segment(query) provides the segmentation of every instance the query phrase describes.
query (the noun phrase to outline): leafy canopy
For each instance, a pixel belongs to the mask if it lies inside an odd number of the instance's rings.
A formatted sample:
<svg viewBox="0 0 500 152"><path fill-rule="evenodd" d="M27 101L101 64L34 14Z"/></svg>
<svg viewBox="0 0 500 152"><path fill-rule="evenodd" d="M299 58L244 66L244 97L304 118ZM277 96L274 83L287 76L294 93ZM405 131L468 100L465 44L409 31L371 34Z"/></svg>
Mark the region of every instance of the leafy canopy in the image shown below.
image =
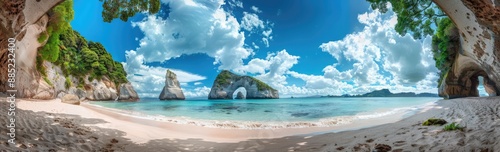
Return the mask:
<svg viewBox="0 0 500 152"><path fill-rule="evenodd" d="M101 79L104 75L112 81L119 84L128 82L126 78L126 72L125 72L122 64L113 60L111 54L109 54L101 43L88 41L71 27L70 22L74 17L73 4L73 0L65 0L64 2L58 5L48 12L49 17L49 21L47 24L47 30L39 35L38 42L42 43L46 42L44 46L38 51L38 55L36 59L36 67L46 81L50 84L52 83L46 77L45 67L43 65L43 61L48 61L60 66L66 78L66 82L65 83L67 88L76 85L79 87L83 87L84 79L88 74L88 80L97 79ZM69 78L70 75L78 80L78 84L73 84ZM142 1L135 0L131 0L130 3L137 4Z"/></svg>
<svg viewBox="0 0 500 152"><path fill-rule="evenodd" d="M395 30L401 35L404 35L408 33L412 34L414 38L419 39L429 35L433 35L432 40L433 47L432 51L434 55L435 64L439 71L438 88L449 71L452 65L454 57L453 50L449 51L452 40L452 32L455 27L451 19L445 14L430 0L366 0L371 3L372 9L376 10L377 9L383 13L387 12L389 8L387 4L391 4L393 12L395 12L398 18L398 22L395 26ZM435 33L434 29L438 30Z"/></svg>
<svg viewBox="0 0 500 152"><path fill-rule="evenodd" d="M70 21L74 18L73 4L73 0L67 0L53 8L49 13L49 20L46 32L40 34L38 40L41 43L47 39L46 43L39 52L42 58L42 59L54 62L59 58L59 54L60 48L61 43L59 39L60 34L64 31L71 29ZM47 38L48 35L48 40Z"/></svg>
<svg viewBox="0 0 500 152"><path fill-rule="evenodd" d="M77 32L73 30L68 30L61 34L60 39L63 43L61 48L65 48L61 50L59 56L61 57L55 63L61 67L65 75L71 75L81 80L87 75L89 80L102 78L103 76L107 76L111 80L117 84L126 83L127 81L126 77L126 73L123 68L122 64L113 60L111 54L109 54L101 43L97 42L88 41L84 38Z"/></svg>
<svg viewBox="0 0 500 152"><path fill-rule="evenodd" d="M156 14L160 9L160 0L101 0L99 1L104 2L102 6L103 6L102 16L104 21L107 22L111 22L113 19L118 18L122 20L123 21L127 22L127 21L129 17L133 17L136 13L141 12L149 12L149 14Z"/></svg>
<svg viewBox="0 0 500 152"><path fill-rule="evenodd" d="M432 27L432 23L436 24L439 18L447 16L430 0L366 0L371 3L372 9L377 10L385 14L389 9L387 4L391 3L392 9L396 14L398 18L397 20L398 22L395 27L395 30L401 35L405 35L410 32L415 39L420 39L428 35L434 34L434 31Z"/></svg>

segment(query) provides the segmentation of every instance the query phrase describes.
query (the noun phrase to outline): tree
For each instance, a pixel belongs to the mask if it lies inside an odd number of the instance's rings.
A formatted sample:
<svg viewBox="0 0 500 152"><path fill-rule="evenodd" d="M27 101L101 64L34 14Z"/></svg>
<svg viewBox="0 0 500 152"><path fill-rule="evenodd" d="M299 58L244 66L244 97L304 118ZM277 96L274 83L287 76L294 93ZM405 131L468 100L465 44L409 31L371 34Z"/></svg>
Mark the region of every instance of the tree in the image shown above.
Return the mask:
<svg viewBox="0 0 500 152"><path fill-rule="evenodd" d="M49 13L49 20L47 29L47 33L43 33L43 34L39 36L39 42L46 39L47 35L49 35L46 44L41 48L40 52L42 59L47 60L51 62L54 62L58 60L61 42L60 41L60 35L65 31L71 28L70 21L74 18L73 5L73 0L67 0L53 8Z"/></svg>
<svg viewBox="0 0 500 152"><path fill-rule="evenodd" d="M98 66L99 62L98 61L99 59L97 54L93 51L87 48L83 48L85 49L82 49L82 55L84 63L88 69L94 68Z"/></svg>
<svg viewBox="0 0 500 152"><path fill-rule="evenodd" d="M138 12L149 12L149 14L156 14L160 9L160 0L99 0L104 3L102 4L103 8L102 15L104 21L107 22L111 22L113 19L118 18L125 22L128 21L128 18L133 16Z"/></svg>
<svg viewBox="0 0 500 152"><path fill-rule="evenodd" d="M411 32L414 38L419 39L428 35L433 35L432 39L433 47L432 51L434 55L435 65L439 71L438 87L446 76L453 63L453 57L449 58L452 53L448 48L450 41L451 34L450 33L455 26L454 26L452 21L430 0L366 0L371 3L372 9L385 13L389 10L387 4L391 4L393 10L396 14L398 18L398 22L395 26L395 30L401 35L405 35ZM432 26L433 22L437 30L436 34Z"/></svg>
<svg viewBox="0 0 500 152"><path fill-rule="evenodd" d="M446 15L430 0L366 0L371 3L372 9L377 10L383 13L387 13L388 9L387 3L392 5L392 9L396 14L398 18L398 22L395 27L395 29L400 35L404 35L411 32L412 36L417 39L419 39L428 35L433 35L434 31L432 27L432 22L436 27L439 20L439 18L446 17Z"/></svg>

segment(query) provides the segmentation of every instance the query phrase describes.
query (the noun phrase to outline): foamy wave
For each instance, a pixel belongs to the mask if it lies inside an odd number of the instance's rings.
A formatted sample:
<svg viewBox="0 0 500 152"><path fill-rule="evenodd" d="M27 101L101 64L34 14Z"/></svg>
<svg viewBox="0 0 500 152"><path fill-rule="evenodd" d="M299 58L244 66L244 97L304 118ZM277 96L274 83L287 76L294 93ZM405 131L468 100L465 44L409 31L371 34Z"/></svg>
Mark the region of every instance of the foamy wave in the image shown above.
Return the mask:
<svg viewBox="0 0 500 152"><path fill-rule="evenodd" d="M293 128L321 127L330 127L351 124L353 121L370 119L379 118L396 115L401 116L408 113L418 111L424 108L432 106L436 104L436 102L432 102L426 104L417 106L409 107L398 108L387 111L366 113L363 113L352 116L340 116L327 118L323 118L315 121L276 121L272 122L252 121L240 121L232 120L228 121L222 120L207 120L195 119L187 117L168 117L160 115L148 115L140 112L129 110L124 110L109 108L93 104L89 104L89 105L97 107L132 117L179 124L195 125L198 126L213 128L240 129L270 129Z"/></svg>
<svg viewBox="0 0 500 152"><path fill-rule="evenodd" d="M435 106L437 101L433 102L430 102L425 104L409 107L396 108L388 111L379 112L369 113L363 113L355 115L355 119L369 119L378 118L390 115L399 114L407 114L413 112L417 112L423 109L434 106L434 104Z"/></svg>

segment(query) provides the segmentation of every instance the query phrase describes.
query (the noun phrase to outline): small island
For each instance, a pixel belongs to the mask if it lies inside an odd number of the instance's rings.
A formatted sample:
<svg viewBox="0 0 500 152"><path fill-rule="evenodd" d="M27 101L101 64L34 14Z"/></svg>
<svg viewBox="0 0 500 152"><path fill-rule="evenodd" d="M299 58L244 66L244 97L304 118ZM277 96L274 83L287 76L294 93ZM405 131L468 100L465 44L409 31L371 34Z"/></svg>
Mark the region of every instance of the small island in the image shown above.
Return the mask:
<svg viewBox="0 0 500 152"><path fill-rule="evenodd" d="M245 88L246 92L245 99L276 99L280 97L277 90L271 87L267 84L257 79L250 76L242 76L232 73L228 70L224 70L219 73L214 82L208 97L208 99L233 99L233 94L237 89L241 87Z"/></svg>

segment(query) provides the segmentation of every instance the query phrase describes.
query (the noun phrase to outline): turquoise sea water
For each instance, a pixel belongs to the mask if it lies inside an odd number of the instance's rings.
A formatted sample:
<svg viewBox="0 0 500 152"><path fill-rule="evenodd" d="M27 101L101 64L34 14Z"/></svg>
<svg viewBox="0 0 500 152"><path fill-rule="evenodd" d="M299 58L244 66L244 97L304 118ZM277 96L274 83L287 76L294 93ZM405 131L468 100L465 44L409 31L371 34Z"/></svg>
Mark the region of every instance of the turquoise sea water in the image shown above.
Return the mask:
<svg viewBox="0 0 500 152"><path fill-rule="evenodd" d="M399 113L408 115L422 107L433 103L440 98L407 97L405 98L392 98L304 98L282 99L240 100L196 100L174 101L161 101L157 99L142 99L137 102L121 102L105 101L91 102L91 104L107 108L116 109L129 114L143 116L160 120L181 123L190 123L205 126L216 126L243 127L261 126L273 127L286 125L291 126L326 126L345 123L355 119L367 119L381 117L392 114Z"/></svg>

